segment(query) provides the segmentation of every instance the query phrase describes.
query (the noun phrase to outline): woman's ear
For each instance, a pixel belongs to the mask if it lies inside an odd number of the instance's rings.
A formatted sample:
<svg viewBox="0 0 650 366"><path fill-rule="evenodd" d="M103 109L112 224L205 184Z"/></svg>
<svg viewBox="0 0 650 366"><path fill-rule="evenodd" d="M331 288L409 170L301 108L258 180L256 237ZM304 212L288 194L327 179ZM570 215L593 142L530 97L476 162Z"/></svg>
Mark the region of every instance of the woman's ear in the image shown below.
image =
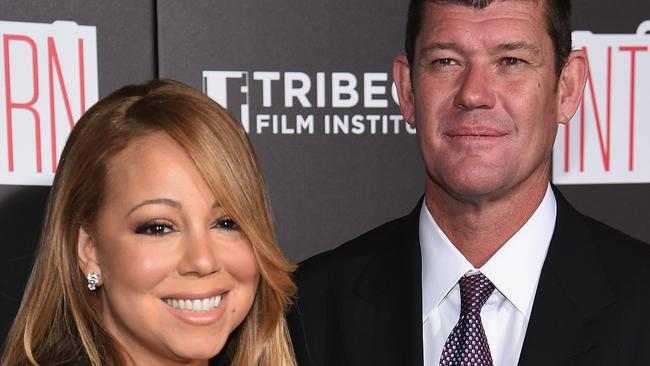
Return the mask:
<svg viewBox="0 0 650 366"><path fill-rule="evenodd" d="M78 263L81 271L85 275L95 272L98 273L102 273L97 258L97 248L90 234L82 227L80 227L79 232L77 246Z"/></svg>

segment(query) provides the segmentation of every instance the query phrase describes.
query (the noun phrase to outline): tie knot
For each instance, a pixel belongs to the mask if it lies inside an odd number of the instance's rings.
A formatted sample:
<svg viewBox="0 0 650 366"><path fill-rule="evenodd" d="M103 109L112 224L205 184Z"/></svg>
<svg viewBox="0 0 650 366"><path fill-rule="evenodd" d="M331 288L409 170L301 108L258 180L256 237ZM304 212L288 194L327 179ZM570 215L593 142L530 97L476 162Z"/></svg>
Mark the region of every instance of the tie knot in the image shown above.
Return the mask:
<svg viewBox="0 0 650 366"><path fill-rule="evenodd" d="M487 277L480 273L473 275L463 276L459 281L461 296L461 314L480 314L481 309L493 291L495 287Z"/></svg>

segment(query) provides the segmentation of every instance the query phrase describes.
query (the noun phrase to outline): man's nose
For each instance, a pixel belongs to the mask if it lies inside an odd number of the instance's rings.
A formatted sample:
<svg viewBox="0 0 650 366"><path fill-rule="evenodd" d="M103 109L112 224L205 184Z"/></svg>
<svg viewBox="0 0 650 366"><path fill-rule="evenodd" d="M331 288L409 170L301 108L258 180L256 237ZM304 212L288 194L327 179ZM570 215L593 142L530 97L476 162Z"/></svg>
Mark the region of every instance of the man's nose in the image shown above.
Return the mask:
<svg viewBox="0 0 650 366"><path fill-rule="evenodd" d="M180 274L187 275L193 275L199 277L207 276L220 270L220 266L218 258L218 243L211 237L209 232L189 233L184 242L184 251L183 256L178 265L178 270Z"/></svg>
<svg viewBox="0 0 650 366"><path fill-rule="evenodd" d="M479 108L484 109L488 109L493 108L496 101L494 90L494 82L489 65L469 65L463 72L460 82L461 83L454 99L454 105L458 108L466 110L471 110Z"/></svg>

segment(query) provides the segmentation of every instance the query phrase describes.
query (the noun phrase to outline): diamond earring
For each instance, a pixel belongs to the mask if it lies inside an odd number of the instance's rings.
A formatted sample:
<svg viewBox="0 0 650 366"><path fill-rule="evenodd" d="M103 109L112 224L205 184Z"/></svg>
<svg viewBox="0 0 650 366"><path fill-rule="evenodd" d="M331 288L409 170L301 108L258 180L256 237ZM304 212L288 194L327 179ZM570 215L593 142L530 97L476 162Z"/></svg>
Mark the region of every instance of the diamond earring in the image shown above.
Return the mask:
<svg viewBox="0 0 650 366"><path fill-rule="evenodd" d="M97 272L91 272L86 275L87 282L87 286L90 291L95 291L99 283L100 274Z"/></svg>

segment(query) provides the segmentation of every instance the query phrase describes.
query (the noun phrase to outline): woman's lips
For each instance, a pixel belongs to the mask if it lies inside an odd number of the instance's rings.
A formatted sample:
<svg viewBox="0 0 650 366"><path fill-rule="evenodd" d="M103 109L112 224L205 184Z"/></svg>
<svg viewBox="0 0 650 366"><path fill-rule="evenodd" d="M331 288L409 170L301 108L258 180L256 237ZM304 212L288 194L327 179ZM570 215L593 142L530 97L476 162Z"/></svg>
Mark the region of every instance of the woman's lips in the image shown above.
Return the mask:
<svg viewBox="0 0 650 366"><path fill-rule="evenodd" d="M163 299L168 305L176 309L182 310L193 311L208 311L213 309L219 306L222 298L222 294L214 296L203 298L186 299L180 298L167 298Z"/></svg>
<svg viewBox="0 0 650 366"><path fill-rule="evenodd" d="M191 325L208 325L217 321L225 312L226 303L228 296L228 292L222 292L222 293L210 296L200 295L201 296L191 295L175 295L162 298L161 300L167 310L174 316L182 321Z"/></svg>

